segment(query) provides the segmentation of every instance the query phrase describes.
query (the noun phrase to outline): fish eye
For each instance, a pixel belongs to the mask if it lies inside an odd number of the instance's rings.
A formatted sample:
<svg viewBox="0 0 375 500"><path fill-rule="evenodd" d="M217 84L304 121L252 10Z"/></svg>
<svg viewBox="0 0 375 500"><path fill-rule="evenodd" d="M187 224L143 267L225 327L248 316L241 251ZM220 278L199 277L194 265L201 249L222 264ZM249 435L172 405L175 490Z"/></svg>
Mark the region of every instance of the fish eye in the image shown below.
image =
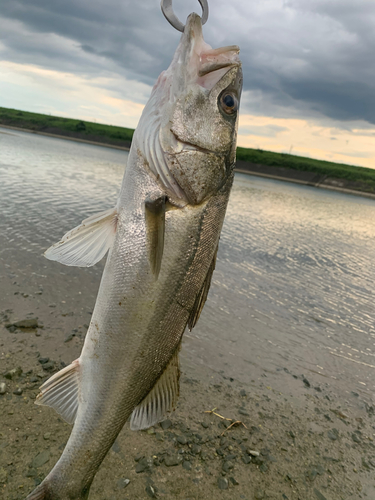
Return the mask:
<svg viewBox="0 0 375 500"><path fill-rule="evenodd" d="M238 107L238 101L236 95L232 93L228 92L224 92L221 96L219 101L221 107L226 114L232 114L237 111Z"/></svg>

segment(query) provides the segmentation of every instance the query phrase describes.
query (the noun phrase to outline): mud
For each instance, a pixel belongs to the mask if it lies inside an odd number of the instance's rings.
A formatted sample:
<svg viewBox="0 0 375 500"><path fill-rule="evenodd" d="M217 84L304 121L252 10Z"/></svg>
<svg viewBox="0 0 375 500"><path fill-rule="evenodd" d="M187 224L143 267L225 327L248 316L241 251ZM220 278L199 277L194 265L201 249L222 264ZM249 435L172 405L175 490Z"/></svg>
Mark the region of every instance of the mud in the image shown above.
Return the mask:
<svg viewBox="0 0 375 500"><path fill-rule="evenodd" d="M134 433L126 425L100 468L92 487L90 500L117 500L149 498L195 500L219 498L225 499L336 500L375 498L375 408L359 393L351 393L346 400L338 397L329 383L321 384L310 374L308 379L285 368L279 374L288 377L288 393L284 394L267 384L267 377L261 377L246 386L222 373L199 367L199 371L184 361L185 346L182 351L182 379L180 400L176 410L167 421L147 431ZM1 364L0 393L0 476L1 498L12 500L23 499L49 472L61 454L71 429L52 409L33 404L40 385L46 378L79 355L90 318L95 296L94 278L86 271L86 282L80 281L75 270L68 269L63 279L66 288L62 290L38 273L15 273L5 270L1 277L2 306L0 332Z"/></svg>

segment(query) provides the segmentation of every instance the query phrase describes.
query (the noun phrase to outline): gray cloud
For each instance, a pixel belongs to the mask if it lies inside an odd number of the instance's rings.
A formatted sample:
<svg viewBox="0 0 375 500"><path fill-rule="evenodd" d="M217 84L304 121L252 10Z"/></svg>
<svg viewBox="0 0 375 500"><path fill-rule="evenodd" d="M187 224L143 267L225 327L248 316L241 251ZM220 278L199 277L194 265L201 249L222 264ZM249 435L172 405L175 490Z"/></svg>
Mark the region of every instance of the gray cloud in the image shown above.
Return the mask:
<svg viewBox="0 0 375 500"><path fill-rule="evenodd" d="M317 117L341 121L364 120L375 125L375 66L372 61L375 50L375 11L372 0L285 0L283 4L278 0L251 2L247 0L210 0L210 18L204 29L206 41L214 46L240 44L244 71L244 89L243 108L246 112L281 117ZM45 68L73 72L86 77L114 75L152 85L160 72L168 66L179 39L179 34L168 25L161 14L158 0L78 0L3 0L0 15L1 59L22 63L35 64ZM183 19L192 10L201 11L196 0L175 0L177 14ZM146 92L137 92L136 101L146 102ZM120 86L111 90L120 96L124 90Z"/></svg>

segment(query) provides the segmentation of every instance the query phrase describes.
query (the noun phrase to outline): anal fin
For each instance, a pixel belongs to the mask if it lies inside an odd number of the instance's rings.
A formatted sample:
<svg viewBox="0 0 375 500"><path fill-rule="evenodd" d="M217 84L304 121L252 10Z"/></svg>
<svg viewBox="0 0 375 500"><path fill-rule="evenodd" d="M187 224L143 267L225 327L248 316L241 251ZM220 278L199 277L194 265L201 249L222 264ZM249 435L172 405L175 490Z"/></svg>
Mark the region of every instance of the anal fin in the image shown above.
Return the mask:
<svg viewBox="0 0 375 500"><path fill-rule="evenodd" d="M166 414L175 408L179 394L179 380L180 376L179 361L179 355L180 345L162 374L151 391L144 399L134 410L131 416L130 425L131 430L139 430L146 429L156 424L165 418Z"/></svg>
<svg viewBox="0 0 375 500"><path fill-rule="evenodd" d="M189 317L187 325L190 331L194 328L199 318L205 304L207 298L211 283L213 272L215 268L217 255L218 247L217 247L212 260L205 279L199 292L197 295L194 305Z"/></svg>
<svg viewBox="0 0 375 500"><path fill-rule="evenodd" d="M145 212L146 230L149 261L151 270L157 280L160 271L164 247L165 218L166 204L166 195L155 199L147 199L145 202Z"/></svg>
<svg viewBox="0 0 375 500"><path fill-rule="evenodd" d="M77 359L51 377L40 387L40 391L35 402L38 405L45 405L53 408L61 415L63 419L69 423L74 423L78 408L79 373L79 360Z"/></svg>

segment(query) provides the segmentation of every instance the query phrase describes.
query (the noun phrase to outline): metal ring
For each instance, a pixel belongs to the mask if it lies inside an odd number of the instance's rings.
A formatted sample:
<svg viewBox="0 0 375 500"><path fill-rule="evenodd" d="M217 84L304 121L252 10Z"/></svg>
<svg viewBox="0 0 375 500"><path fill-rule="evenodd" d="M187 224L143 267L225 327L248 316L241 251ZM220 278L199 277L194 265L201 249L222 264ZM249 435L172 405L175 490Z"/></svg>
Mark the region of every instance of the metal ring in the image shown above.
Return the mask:
<svg viewBox="0 0 375 500"><path fill-rule="evenodd" d="M185 27L178 18L175 14L172 7L172 0L161 0L161 9L163 14L169 23L178 31L183 32ZM202 10L202 26L207 22L209 11L208 4L207 0L198 0L201 6Z"/></svg>

